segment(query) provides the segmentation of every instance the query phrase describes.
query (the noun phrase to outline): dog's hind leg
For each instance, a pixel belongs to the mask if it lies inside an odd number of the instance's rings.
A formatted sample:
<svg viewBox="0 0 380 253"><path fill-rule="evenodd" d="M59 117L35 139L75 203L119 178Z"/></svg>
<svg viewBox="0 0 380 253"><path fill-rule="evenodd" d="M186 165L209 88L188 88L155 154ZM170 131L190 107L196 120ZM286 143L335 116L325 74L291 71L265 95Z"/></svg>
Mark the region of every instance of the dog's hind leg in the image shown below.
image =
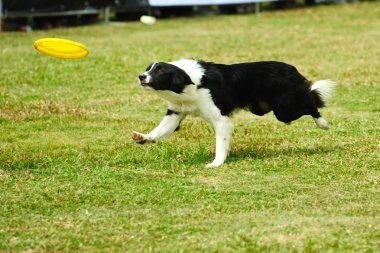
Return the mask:
<svg viewBox="0 0 380 253"><path fill-rule="evenodd" d="M317 109L316 109L311 113L310 114L313 118L317 126L322 129L327 130L329 129L329 125L327 121L322 117L321 116Z"/></svg>
<svg viewBox="0 0 380 253"><path fill-rule="evenodd" d="M322 80L315 82L310 88L310 94L315 105L319 108L324 107L331 96L334 90L336 85L334 81L328 80ZM321 116L317 109L315 108L310 114L313 118L318 127L325 130L329 129L329 125L327 121L323 118Z"/></svg>
<svg viewBox="0 0 380 253"><path fill-rule="evenodd" d="M323 118L317 109L315 108L308 114L312 116L315 122L318 127L325 130L329 129L329 125L327 121Z"/></svg>

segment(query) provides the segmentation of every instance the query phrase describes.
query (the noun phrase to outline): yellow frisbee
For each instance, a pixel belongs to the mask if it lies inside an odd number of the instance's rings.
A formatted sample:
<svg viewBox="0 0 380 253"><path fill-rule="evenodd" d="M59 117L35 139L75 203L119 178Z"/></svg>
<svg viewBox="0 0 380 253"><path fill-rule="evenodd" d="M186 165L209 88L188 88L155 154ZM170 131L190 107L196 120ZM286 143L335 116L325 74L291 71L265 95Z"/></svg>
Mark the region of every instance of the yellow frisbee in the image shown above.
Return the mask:
<svg viewBox="0 0 380 253"><path fill-rule="evenodd" d="M71 40L62 39L58 38L43 38L45 39L40 39L34 42L35 49L44 54L50 56L67 59L72 59L81 58L87 56L89 52L88 48L82 44Z"/></svg>

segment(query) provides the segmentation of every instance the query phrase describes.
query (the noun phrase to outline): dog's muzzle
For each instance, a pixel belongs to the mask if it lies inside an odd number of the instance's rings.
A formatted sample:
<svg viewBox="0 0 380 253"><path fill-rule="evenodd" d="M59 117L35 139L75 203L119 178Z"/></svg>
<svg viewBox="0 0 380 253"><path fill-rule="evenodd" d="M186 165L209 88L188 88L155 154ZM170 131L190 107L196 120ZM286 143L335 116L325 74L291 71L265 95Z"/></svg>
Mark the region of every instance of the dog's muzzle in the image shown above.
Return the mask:
<svg viewBox="0 0 380 253"><path fill-rule="evenodd" d="M150 85L150 78L149 76L145 74L142 74L138 76L139 82L141 86L145 89L152 89L152 87Z"/></svg>

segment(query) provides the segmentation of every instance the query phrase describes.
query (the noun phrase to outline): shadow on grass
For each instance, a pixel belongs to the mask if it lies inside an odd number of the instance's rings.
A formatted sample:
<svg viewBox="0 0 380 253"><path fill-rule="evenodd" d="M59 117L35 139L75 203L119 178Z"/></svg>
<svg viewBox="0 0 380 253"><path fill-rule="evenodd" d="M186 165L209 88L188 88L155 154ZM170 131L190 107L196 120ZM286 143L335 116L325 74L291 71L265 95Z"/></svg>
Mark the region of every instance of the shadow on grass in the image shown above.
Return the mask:
<svg viewBox="0 0 380 253"><path fill-rule="evenodd" d="M161 153L156 150L134 154L126 154L125 147L121 146L114 150L93 155L84 153L66 155L62 157L55 155L48 154L42 155L21 155L16 159L7 159L4 157L0 161L0 169L8 171L21 170L51 170L54 168L61 168L78 170L85 168L111 167L126 168L131 168L148 166L149 167L153 166L152 169L171 167L202 167L214 159L214 151L204 147L197 150L189 151L185 149L179 150L169 144L169 149L167 145L165 151L158 149ZM341 154L347 152L354 144L340 144L327 146L299 147L295 146L285 147L248 146L238 146L232 147L227 158L226 163L232 162L234 163L242 161L245 159L256 159L260 160L269 159L280 157L284 158L305 157L316 155L325 155L333 153Z"/></svg>
<svg viewBox="0 0 380 253"><path fill-rule="evenodd" d="M261 149L254 146L248 148L242 147L232 147L227 158L225 162L227 164L234 164L238 162L244 161L246 159L268 160L274 158L280 157L284 158L304 157L304 158L316 155L326 155L334 153L340 154L348 152L349 148L353 146L352 144L345 144L343 145L324 146L304 147L298 147L294 146L285 148L280 147L275 149L271 148L266 149L264 148ZM196 166L194 167L203 166L210 162L214 159L214 152L210 153L210 152L207 153L200 151L192 155L192 159L185 161L186 166Z"/></svg>
<svg viewBox="0 0 380 253"><path fill-rule="evenodd" d="M300 156L305 155L310 156L320 154L326 154L335 152L339 152L347 150L347 146L352 146L350 145L337 145L331 146L325 146L303 147L293 147L295 146L285 148L271 149L255 149L255 146L248 149L244 149L238 148L230 152L229 157L235 160L246 158L251 158L262 159L275 157L282 156L295 156L293 155Z"/></svg>

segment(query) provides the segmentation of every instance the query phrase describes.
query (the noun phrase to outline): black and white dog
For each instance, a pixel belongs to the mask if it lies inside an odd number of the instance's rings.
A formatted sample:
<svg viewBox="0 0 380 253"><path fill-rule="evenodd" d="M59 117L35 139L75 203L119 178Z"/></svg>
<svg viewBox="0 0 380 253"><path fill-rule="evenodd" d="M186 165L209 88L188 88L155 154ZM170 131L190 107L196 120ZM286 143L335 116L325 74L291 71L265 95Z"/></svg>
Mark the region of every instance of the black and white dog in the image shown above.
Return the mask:
<svg viewBox="0 0 380 253"><path fill-rule="evenodd" d="M168 109L166 115L158 126L148 134L133 132L132 137L134 141L141 144L158 141L168 136L178 129L182 120L189 114L199 116L213 125L216 133L216 156L212 163L206 165L206 167L215 167L223 164L227 156L230 139L233 129L230 117L235 110L243 108L247 109L254 114L262 116L272 110L278 120L288 124L304 115L311 115L318 126L323 129L328 129L328 122L320 115L318 108L324 107L334 88L334 82L327 80L318 81L313 84L300 74L295 67L285 63L272 61L262 62L243 63L228 65L185 59L168 63L162 62L152 63L138 78L143 89L152 90L168 102Z"/></svg>

